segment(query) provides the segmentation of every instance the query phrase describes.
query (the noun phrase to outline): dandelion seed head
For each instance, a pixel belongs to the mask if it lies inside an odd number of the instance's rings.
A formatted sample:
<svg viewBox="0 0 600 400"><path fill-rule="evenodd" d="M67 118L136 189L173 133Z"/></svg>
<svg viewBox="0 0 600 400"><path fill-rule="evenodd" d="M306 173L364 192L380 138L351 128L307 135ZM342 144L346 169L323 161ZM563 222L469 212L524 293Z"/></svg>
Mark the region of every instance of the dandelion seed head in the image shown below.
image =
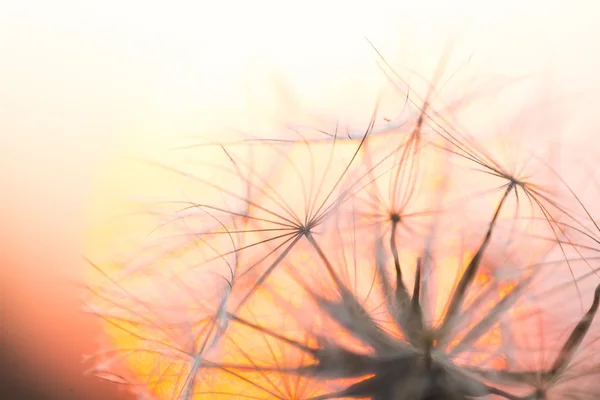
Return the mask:
<svg viewBox="0 0 600 400"><path fill-rule="evenodd" d="M432 105L430 87L424 96L412 93L405 98L412 111L382 125L376 108L361 135L334 129L327 131L293 127L280 140L248 137L226 143L206 143L178 150L186 154L176 166L153 164L192 184L182 198L161 203L164 209L150 213L161 221L140 253L109 273L95 264L103 284L89 288L95 304L90 310L104 319L112 334L120 330L119 349L106 351L95 369L127 371L150 399L232 398L317 400L366 398L379 400L496 398L523 399L593 398L597 393L589 381L598 372L597 360L583 359L597 343L597 324L594 320L600 298L596 268L600 229L576 191L539 154L527 153L527 158L508 157L490 140L477 140ZM382 57L382 68L392 80L400 78Z"/></svg>

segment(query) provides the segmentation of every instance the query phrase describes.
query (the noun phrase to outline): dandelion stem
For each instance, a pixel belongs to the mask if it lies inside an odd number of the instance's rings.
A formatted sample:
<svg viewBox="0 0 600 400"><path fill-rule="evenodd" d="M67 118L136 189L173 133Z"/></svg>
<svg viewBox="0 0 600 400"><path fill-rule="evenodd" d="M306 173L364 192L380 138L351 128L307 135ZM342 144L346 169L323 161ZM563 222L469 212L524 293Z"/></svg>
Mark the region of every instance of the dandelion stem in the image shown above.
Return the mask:
<svg viewBox="0 0 600 400"><path fill-rule="evenodd" d="M341 290L343 286L336 274L334 269L332 265L323 251L314 238L314 237L310 231L303 233L309 242L317 252L319 256L325 265L326 268L332 279L337 287Z"/></svg>
<svg viewBox="0 0 600 400"><path fill-rule="evenodd" d="M398 224L400 220L399 216L394 214L392 217L392 225L390 237L390 246L394 261L395 270L396 274L396 294L397 300L401 308L404 308L410 301L410 297L407 290L402 278L402 272L400 263L398 250L396 244L396 240L395 238Z"/></svg>
<svg viewBox="0 0 600 400"><path fill-rule="evenodd" d="M551 379L561 373L568 364L588 331L591 325L600 305L600 285L598 285L595 290L593 303L590 308L577 325L563 346L549 373Z"/></svg>
<svg viewBox="0 0 600 400"><path fill-rule="evenodd" d="M449 323L454 319L464 301L466 291L474 279L476 275L487 246L490 241L494 227L503 205L509 194L513 189L517 182L511 181L508 185L497 207L493 217L489 225L485 236L478 250L469 263L459 281L455 291L450 300L448 308L439 330L444 333L448 327Z"/></svg>
<svg viewBox="0 0 600 400"><path fill-rule="evenodd" d="M417 260L414 285L411 306L411 319L414 324L416 324L416 329L421 332L423 328L422 311L420 303L420 292L421 280L422 260L420 256Z"/></svg>

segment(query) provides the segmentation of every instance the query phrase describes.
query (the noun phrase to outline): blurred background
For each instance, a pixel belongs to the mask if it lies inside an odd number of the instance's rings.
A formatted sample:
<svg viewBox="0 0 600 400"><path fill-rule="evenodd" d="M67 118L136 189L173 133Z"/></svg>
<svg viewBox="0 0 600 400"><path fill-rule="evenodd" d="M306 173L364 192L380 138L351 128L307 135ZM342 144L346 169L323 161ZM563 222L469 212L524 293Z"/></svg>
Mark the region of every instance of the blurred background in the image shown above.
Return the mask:
<svg viewBox="0 0 600 400"><path fill-rule="evenodd" d="M447 96L483 77L502 79L533 77L532 84L472 108L465 116L479 131L494 134L503 117L536 98L549 101L549 112L536 115L539 140L558 140L594 168L600 155L598 103L600 96L600 28L597 24L600 12L594 2L552 1L506 2L456 1L372 1L366 2L312 1L105 1L101 2L6 0L0 4L0 176L1 366L1 399L126 399L128 394L117 386L82 374L90 366L82 363L83 356L97 350L102 341L102 328L95 319L81 312L79 284L86 280L82 254L102 261L122 246L107 220L127 209L127 199L158 186L162 177L145 169L133 159L159 157L185 137L196 136L218 140L233 128L257 134L276 134L287 122L316 123L339 120L358 125L370 116L378 93L386 84L366 36L380 52L412 73L430 80L443 52L451 48Z"/></svg>

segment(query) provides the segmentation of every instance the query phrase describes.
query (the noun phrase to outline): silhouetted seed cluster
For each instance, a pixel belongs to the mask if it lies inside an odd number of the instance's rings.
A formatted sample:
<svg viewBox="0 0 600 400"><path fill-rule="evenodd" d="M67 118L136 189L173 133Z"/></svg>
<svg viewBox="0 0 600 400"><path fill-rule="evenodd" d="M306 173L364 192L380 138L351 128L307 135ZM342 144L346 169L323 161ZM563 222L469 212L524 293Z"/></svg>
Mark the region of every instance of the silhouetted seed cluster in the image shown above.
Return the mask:
<svg viewBox="0 0 600 400"><path fill-rule="evenodd" d="M590 332L600 301L600 285L592 294L588 282L595 278L599 228L574 191L556 176L571 202L568 206L543 185L537 185L520 169L508 168L430 107L431 92L422 100L406 93L406 101L415 113L400 125L376 133L377 109L361 137L334 132L293 132L298 138L274 140L247 139L243 141L195 146L201 167L220 177L203 177L180 168L161 166L192 182L199 189L198 199L178 201L176 213L164 213L167 235L146 249L147 258L126 263L114 277L101 270L108 285L90 288L100 305L93 311L124 331L135 347L109 352L106 371L121 364L136 371L131 379L119 374L116 380L147 388L140 397L184 399L229 398L300 400L351 399L395 400L480 399L600 399L600 385L595 385L600 369L590 350L596 339ZM567 296L568 290L575 290L582 305L580 320L550 342L542 328L534 335L532 326L549 326L542 318L562 319L562 315L553 316L553 297ZM520 342L540 343L541 357ZM570 278L564 282L553 282L557 269ZM490 185L478 194L469 191L469 184L478 189L481 183ZM402 80L384 60L389 77ZM583 345L589 362L581 361Z"/></svg>

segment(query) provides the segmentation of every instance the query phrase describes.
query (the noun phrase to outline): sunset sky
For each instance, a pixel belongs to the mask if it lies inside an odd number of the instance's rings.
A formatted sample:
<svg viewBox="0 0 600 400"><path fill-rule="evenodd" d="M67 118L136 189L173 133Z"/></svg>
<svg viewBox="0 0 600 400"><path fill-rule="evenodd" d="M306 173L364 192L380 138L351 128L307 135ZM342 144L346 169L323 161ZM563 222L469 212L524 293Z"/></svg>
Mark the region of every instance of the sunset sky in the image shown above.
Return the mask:
<svg viewBox="0 0 600 400"><path fill-rule="evenodd" d="M600 98L600 11L593 1L375 1L361 2L323 1L104 1L100 2L9 0L0 5L0 176L2 191L0 198L0 267L6 278L8 339L18 350L21 373L41 377L49 368L51 372L39 381L53 386L47 390L62 394L63 386L76 385L75 391L61 399L91 399L79 379L81 353L93 350L98 329L89 318L81 316L74 282L83 280L81 254L102 258L119 246L112 230L103 225L112 217L127 210L127 200L165 186L165 195L173 193L164 176L143 169L133 158L159 158L191 136L220 141L233 129L276 135L286 123L318 123L338 120L362 128L386 82L377 66L377 58L365 37L418 84L422 83L411 70L430 80L443 52L451 47L443 95L455 99L457 90L494 75L507 80L529 75L531 84L473 107L463 117L482 133L491 132L504 115L537 98L554 99L550 115L539 116L551 130L535 134L568 143L573 154L585 149L584 159L597 160L600 155L598 102Z"/></svg>

